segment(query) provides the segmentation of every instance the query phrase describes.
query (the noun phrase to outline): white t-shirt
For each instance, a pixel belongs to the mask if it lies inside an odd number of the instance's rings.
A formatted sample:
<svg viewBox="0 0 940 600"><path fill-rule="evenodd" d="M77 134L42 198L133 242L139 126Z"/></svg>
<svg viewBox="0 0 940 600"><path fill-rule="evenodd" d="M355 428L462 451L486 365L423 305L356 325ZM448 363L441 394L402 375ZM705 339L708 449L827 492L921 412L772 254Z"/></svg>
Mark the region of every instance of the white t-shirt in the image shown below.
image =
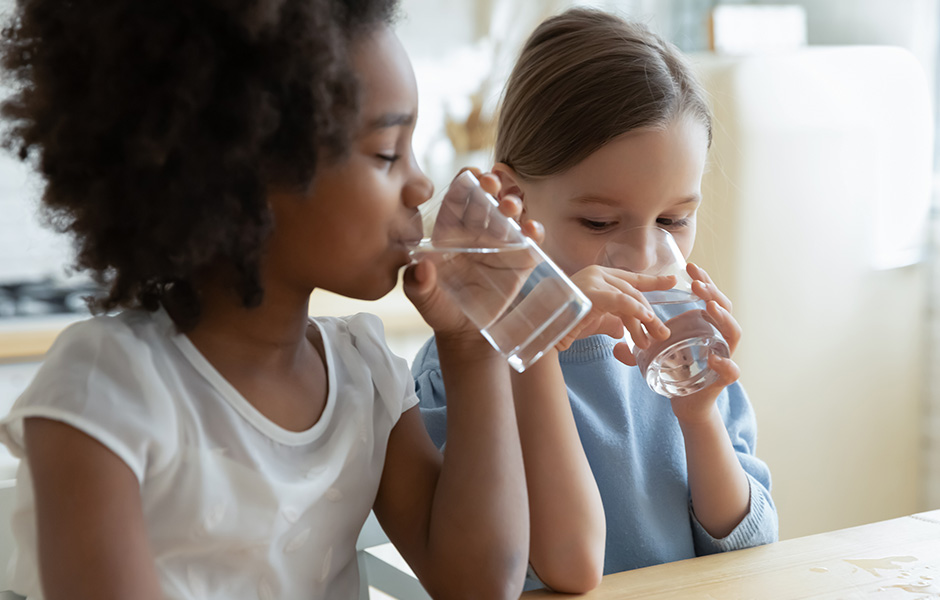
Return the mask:
<svg viewBox="0 0 940 600"><path fill-rule="evenodd" d="M128 311L114 317L98 317L73 325L63 332L50 350L35 379L0 424L0 439L17 457L23 457L23 418L45 417L67 423L101 442L128 465L140 482L143 509L156 568L167 599L356 599L359 582L355 542L374 501L383 468L389 434L403 412L417 404L407 363L387 350L381 320L369 314L312 320L322 334L329 380L328 398L320 420L308 430L296 433L279 427L256 410L209 363L184 335L178 335L168 314ZM36 600L44 598L39 584L33 490L26 462L22 461L18 474L16 507L11 521L18 550L10 566L14 591Z"/></svg>

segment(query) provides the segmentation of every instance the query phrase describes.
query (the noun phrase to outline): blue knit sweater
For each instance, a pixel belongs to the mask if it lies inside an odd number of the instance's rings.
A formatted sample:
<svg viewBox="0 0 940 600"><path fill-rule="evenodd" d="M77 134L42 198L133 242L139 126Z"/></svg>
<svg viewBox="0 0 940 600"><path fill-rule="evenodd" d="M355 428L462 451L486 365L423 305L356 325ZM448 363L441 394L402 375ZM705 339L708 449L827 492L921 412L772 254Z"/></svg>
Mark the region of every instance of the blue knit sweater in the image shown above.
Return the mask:
<svg viewBox="0 0 940 600"><path fill-rule="evenodd" d="M718 398L717 405L750 485L750 512L725 539L712 538L697 521L691 507L683 438L669 401L649 390L636 367L628 367L614 358L612 352L617 340L601 334L577 341L559 357L578 432L599 489L607 519L607 539L604 574L611 573L703 555L749 547L776 541L778 528L776 511L770 493L770 469L755 456L756 424L752 408L740 384L729 386ZM424 422L435 444L441 448L446 440L446 400L436 347L433 337L419 352L412 367Z"/></svg>

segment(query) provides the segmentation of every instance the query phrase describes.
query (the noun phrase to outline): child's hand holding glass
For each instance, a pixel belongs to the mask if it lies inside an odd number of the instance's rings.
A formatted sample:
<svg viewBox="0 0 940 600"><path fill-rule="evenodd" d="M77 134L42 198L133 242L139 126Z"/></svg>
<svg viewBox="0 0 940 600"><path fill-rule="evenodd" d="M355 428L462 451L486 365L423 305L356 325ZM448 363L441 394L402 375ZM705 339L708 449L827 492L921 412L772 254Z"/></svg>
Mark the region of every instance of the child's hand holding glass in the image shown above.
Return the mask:
<svg viewBox="0 0 940 600"><path fill-rule="evenodd" d="M470 172L459 174L441 199L428 202L413 219L405 236L406 244L413 240L412 257L420 262L406 277L406 292L438 334L478 332L497 350L506 357L512 367L521 372L551 348L586 315L590 308L588 299L539 248L527 234L541 238L541 227L529 220L524 228L517 223L522 205L513 195L505 195L500 203L494 199L500 187L496 177L484 177L482 183Z"/></svg>
<svg viewBox="0 0 940 600"><path fill-rule="evenodd" d="M669 231L656 227L637 227L612 236L606 243L597 259L599 264L635 278L640 274L661 279L666 286L641 290L644 304L656 318L645 322L624 322L629 336L626 344L615 349L615 356L624 363L638 366L649 386L658 393L672 398L693 395L709 388L713 393L706 394L713 400L721 390L737 378L736 369L729 360L732 346L740 338L740 328L730 313L730 303L701 268L686 264L685 258Z"/></svg>
<svg viewBox="0 0 940 600"><path fill-rule="evenodd" d="M428 324L439 334L456 334L468 333L474 336L478 334L478 329L456 303L444 291L439 285L439 273L432 260L418 261L414 264L410 265L405 272L404 291ZM482 174L478 168L466 169L478 178L481 189L490 195L497 196L500 188L500 183L497 177ZM423 230L420 215L416 215L403 236L406 245L418 247L422 240ZM500 201L499 208L500 212L510 218L518 219L521 211L521 203L513 196L506 196ZM465 285L472 285L471 281Z"/></svg>
<svg viewBox="0 0 940 600"><path fill-rule="evenodd" d="M741 338L742 332L740 325L732 315L732 304L725 294L718 289L705 270L693 263L688 263L687 272L692 279L692 291L705 305L708 320L720 333L727 345L728 355L715 352L710 352L707 358L707 368L716 375L713 382L698 391L685 396L676 396L671 398L673 411L681 422L706 417L723 389L735 382L740 376L740 369L731 358Z"/></svg>
<svg viewBox="0 0 940 600"><path fill-rule="evenodd" d="M669 336L669 330L655 314L648 300L644 297L643 292L671 289L675 282L674 276L652 276L599 265L591 265L570 276L572 280L592 302L593 308L586 318L558 343L558 350L565 350L577 339L597 334L605 334L615 338L622 338L625 328L638 347L647 348L655 339L664 340ZM623 362L632 366L636 365L636 361L625 344L620 344L622 351L618 357Z"/></svg>

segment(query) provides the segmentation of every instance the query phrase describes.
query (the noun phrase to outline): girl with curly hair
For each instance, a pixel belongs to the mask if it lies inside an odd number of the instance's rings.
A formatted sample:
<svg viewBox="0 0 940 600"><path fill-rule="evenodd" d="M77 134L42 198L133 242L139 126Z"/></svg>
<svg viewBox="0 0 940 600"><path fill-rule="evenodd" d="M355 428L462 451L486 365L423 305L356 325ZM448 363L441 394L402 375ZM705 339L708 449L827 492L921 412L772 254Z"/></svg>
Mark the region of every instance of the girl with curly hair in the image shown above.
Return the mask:
<svg viewBox="0 0 940 600"><path fill-rule="evenodd" d="M411 65L390 27L395 0L20 0L2 40L2 62L19 89L4 106L7 145L44 175L43 205L52 222L75 239L77 263L110 286L97 308L109 313L68 327L50 350L38 375L0 425L0 439L22 458L13 526L18 550L12 569L14 590L33 598L233 599L356 598L359 583L355 542L370 509L433 596L518 597L526 567L528 525L522 457L506 362L438 290L433 265L421 263L405 271L405 291L436 334L451 408L450 444L443 458L424 430L407 365L387 349L380 320L366 313L344 318L308 317L308 298L316 287L360 299L377 299L390 291L409 258L403 240L405 224L433 191L418 167L410 147L418 103ZM488 175L483 186L497 194L499 181Z"/></svg>

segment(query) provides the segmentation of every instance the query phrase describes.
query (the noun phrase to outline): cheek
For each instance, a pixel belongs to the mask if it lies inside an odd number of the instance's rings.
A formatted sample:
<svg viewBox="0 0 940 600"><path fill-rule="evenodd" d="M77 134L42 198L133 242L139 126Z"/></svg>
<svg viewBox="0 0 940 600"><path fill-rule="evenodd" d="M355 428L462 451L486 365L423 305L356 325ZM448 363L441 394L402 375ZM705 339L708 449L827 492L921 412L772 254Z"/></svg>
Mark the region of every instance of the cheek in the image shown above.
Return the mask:
<svg viewBox="0 0 940 600"><path fill-rule="evenodd" d="M527 197L537 197L539 201L525 201L523 218L540 222L545 229L545 239L541 246L543 250L564 273L570 276L588 266L596 264L602 249L598 237L586 235L585 231L567 215L554 211L552 202L560 202L550 195L549 190L542 190L541 195L528 193Z"/></svg>
<svg viewBox="0 0 940 600"><path fill-rule="evenodd" d="M565 274L570 276L591 265L598 264L603 257L603 247L596 239L581 239L580 236L570 234L566 235L551 236L547 234L543 249L562 270Z"/></svg>
<svg viewBox="0 0 940 600"><path fill-rule="evenodd" d="M694 225L687 228L678 234L674 234L674 236L676 243L685 259L688 260L689 257L693 249L696 231Z"/></svg>

